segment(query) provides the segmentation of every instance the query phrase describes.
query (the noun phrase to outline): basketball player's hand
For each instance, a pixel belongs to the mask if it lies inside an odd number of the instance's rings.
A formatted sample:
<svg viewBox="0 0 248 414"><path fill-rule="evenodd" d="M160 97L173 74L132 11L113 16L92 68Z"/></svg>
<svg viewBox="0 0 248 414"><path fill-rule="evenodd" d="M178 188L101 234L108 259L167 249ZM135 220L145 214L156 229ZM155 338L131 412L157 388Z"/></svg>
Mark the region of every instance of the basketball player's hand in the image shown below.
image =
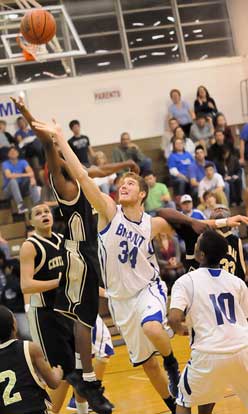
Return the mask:
<svg viewBox="0 0 248 414"><path fill-rule="evenodd" d="M208 229L208 224L203 221L205 220L193 220L192 223L192 228L197 234L201 234L202 233Z"/></svg>
<svg viewBox="0 0 248 414"><path fill-rule="evenodd" d="M58 380L62 380L63 378L63 370L61 366L59 365L57 366L52 368L52 370Z"/></svg>
<svg viewBox="0 0 248 414"><path fill-rule="evenodd" d="M236 216L229 217L227 220L227 226L230 227L234 227L238 226L242 223L245 223L243 224L248 225L248 217L240 215L236 215Z"/></svg>
<svg viewBox="0 0 248 414"><path fill-rule="evenodd" d="M61 126L57 123L55 119L52 119L52 123L51 124L39 121L32 122L32 126L39 131L42 131L48 134L53 137L56 141L57 142L59 142L60 139L63 139L63 134Z"/></svg>
<svg viewBox="0 0 248 414"><path fill-rule="evenodd" d="M138 165L132 160L128 160L129 163L130 161L130 170L135 173L139 175L140 171L140 169Z"/></svg>
<svg viewBox="0 0 248 414"><path fill-rule="evenodd" d="M23 97L19 96L18 98L14 97L10 97L11 101L12 100L16 107L21 113L26 109Z"/></svg>

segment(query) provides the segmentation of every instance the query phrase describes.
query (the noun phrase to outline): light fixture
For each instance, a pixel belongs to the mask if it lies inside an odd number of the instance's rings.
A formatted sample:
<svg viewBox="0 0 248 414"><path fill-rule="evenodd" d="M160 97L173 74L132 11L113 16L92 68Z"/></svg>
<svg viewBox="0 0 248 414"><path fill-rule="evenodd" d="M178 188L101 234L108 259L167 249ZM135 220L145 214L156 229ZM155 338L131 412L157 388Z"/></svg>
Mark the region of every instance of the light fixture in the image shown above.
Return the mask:
<svg viewBox="0 0 248 414"><path fill-rule="evenodd" d="M172 37L170 37L170 40L173 41L175 39Z"/></svg>
<svg viewBox="0 0 248 414"><path fill-rule="evenodd" d="M177 50L178 50L178 44L176 44L171 50L174 52Z"/></svg>
<svg viewBox="0 0 248 414"><path fill-rule="evenodd" d="M189 36L189 34L187 33L183 35L185 36L183 37L188 38Z"/></svg>
<svg viewBox="0 0 248 414"><path fill-rule="evenodd" d="M107 66L111 64L111 62L109 61L104 61L106 62L101 62L97 63L97 66Z"/></svg>
<svg viewBox="0 0 248 414"><path fill-rule="evenodd" d="M155 40L162 38L166 37L164 36L166 35L156 35L152 36L152 39Z"/></svg>
<svg viewBox="0 0 248 414"><path fill-rule="evenodd" d="M174 29L173 31L172 29L169 33L170 35L174 35L175 33Z"/></svg>
<svg viewBox="0 0 248 414"><path fill-rule="evenodd" d="M152 52L151 55L154 56L162 56L166 55L166 52L160 52L156 51L158 52Z"/></svg>
<svg viewBox="0 0 248 414"><path fill-rule="evenodd" d="M161 21L156 21L153 25L153 26L157 26L161 24Z"/></svg>
<svg viewBox="0 0 248 414"><path fill-rule="evenodd" d="M130 41L130 45L133 45L135 43L132 41Z"/></svg>
<svg viewBox="0 0 248 414"><path fill-rule="evenodd" d="M31 81L32 79L32 77L28 77L30 78L26 78L24 81L25 83L26 81L26 83Z"/></svg>
<svg viewBox="0 0 248 414"><path fill-rule="evenodd" d="M204 60L208 58L209 57L208 54L204 54L206 55L201 56L199 60Z"/></svg>
<svg viewBox="0 0 248 414"><path fill-rule="evenodd" d="M102 49L97 50L95 52L96 54L101 53L108 53L108 50Z"/></svg>
<svg viewBox="0 0 248 414"><path fill-rule="evenodd" d="M131 24L134 26L139 27L145 26L144 25L144 23L140 22L135 22Z"/></svg>
<svg viewBox="0 0 248 414"><path fill-rule="evenodd" d="M142 42L143 40L143 38L136 38L136 42Z"/></svg>
<svg viewBox="0 0 248 414"><path fill-rule="evenodd" d="M143 59L147 58L147 54L142 54L144 55L139 55L139 59Z"/></svg>
<svg viewBox="0 0 248 414"><path fill-rule="evenodd" d="M175 20L173 16L167 16L167 20L173 22L175 22Z"/></svg>
<svg viewBox="0 0 248 414"><path fill-rule="evenodd" d="M12 13L10 14L5 15L5 19L7 19L14 20L18 18L18 14Z"/></svg>
<svg viewBox="0 0 248 414"><path fill-rule="evenodd" d="M203 38L205 36L202 34L196 34L196 37L199 38Z"/></svg>
<svg viewBox="0 0 248 414"><path fill-rule="evenodd" d="M201 20L197 19L196 18L195 23L199 23L200 21Z"/></svg>
<svg viewBox="0 0 248 414"><path fill-rule="evenodd" d="M193 33L197 34L195 33L201 33L202 31L202 29L194 29L193 32Z"/></svg>
<svg viewBox="0 0 248 414"><path fill-rule="evenodd" d="M41 76L41 74L40 73L36 73L34 76L35 78L36 76L36 78Z"/></svg>

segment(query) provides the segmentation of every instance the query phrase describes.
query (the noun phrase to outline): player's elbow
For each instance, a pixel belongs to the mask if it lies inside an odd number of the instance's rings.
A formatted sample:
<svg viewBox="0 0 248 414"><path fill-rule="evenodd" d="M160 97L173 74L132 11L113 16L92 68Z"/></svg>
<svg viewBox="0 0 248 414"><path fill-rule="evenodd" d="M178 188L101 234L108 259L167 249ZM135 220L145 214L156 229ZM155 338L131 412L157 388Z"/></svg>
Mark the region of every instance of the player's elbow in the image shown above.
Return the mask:
<svg viewBox="0 0 248 414"><path fill-rule="evenodd" d="M32 290L34 290L31 284L23 280L21 280L21 290L23 294L27 294L36 293Z"/></svg>

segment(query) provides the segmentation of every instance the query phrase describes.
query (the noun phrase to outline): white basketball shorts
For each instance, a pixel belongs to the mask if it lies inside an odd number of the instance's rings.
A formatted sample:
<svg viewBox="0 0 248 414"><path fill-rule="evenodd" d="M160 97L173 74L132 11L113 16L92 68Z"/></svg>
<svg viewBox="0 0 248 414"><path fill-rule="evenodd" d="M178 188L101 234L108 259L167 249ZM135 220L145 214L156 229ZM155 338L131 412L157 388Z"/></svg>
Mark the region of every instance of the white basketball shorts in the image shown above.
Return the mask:
<svg viewBox="0 0 248 414"><path fill-rule="evenodd" d="M179 384L179 391L176 403L181 406L190 407L198 405L204 405L210 403L217 402L222 399L227 388L230 386L248 409L248 348L245 348L238 352L226 354L208 354L193 350L191 359L183 370Z"/></svg>
<svg viewBox="0 0 248 414"><path fill-rule="evenodd" d="M147 337L145 335L142 327L145 322L152 321L157 321L166 327L166 316L167 312L166 308L167 294L167 288L164 282L158 279L149 283L149 285L142 290L134 297L123 300L118 300L111 298L109 301L109 306L113 319L120 331L127 346L131 362L136 366L141 364L150 358L157 350Z"/></svg>
<svg viewBox="0 0 248 414"><path fill-rule="evenodd" d="M109 357L114 354L114 350L110 332L100 316L98 314L97 318L96 323L92 331L92 354L97 358L104 358Z"/></svg>

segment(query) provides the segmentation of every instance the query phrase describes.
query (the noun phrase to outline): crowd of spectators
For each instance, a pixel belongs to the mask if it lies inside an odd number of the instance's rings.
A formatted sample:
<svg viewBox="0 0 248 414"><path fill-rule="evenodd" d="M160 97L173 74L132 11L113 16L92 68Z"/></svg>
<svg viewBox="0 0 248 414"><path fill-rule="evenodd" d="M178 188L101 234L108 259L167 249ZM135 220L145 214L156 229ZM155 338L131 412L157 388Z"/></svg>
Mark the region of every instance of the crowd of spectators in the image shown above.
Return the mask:
<svg viewBox="0 0 248 414"><path fill-rule="evenodd" d="M84 135L79 121L75 119L68 124L72 134L68 141L72 149L85 167L92 165L99 167L111 162L116 163L132 160L136 163L149 188L149 193L144 205L144 210L153 217L160 208L176 208L186 215L202 220L211 216L218 205L229 207L242 204L242 192L244 188L244 165L248 157L248 123L242 130L240 136L240 150L235 145L235 138L224 114L220 112L214 99L204 85L198 87L195 101L191 104L182 98L181 90L172 89L170 93L171 103L168 108L165 130L162 139L164 159L164 170L168 169L169 175L165 183L152 171L158 171L151 160L132 139L129 132L120 133L119 143L113 146L112 157L108 159L105 153L92 147L88 136ZM54 213L58 212L57 204L50 186L49 177L44 151L39 140L21 115L16 121L16 132L12 136L8 131L8 126L4 120L0 120L0 159L3 178L2 195L7 199L14 199L18 214L25 214L28 210L24 199L28 195L33 204L43 201L54 209ZM23 299L20 290L18 261L11 259L7 241L2 238L0 233L0 302L9 306L18 317L23 337L28 337L27 325L25 324ZM183 258L185 254L185 246L179 234L170 239L162 233L154 242L162 277L166 280L169 290L177 278L184 273ZM94 178L95 182L104 193L116 197L119 177L129 168L127 168L105 177Z"/></svg>

